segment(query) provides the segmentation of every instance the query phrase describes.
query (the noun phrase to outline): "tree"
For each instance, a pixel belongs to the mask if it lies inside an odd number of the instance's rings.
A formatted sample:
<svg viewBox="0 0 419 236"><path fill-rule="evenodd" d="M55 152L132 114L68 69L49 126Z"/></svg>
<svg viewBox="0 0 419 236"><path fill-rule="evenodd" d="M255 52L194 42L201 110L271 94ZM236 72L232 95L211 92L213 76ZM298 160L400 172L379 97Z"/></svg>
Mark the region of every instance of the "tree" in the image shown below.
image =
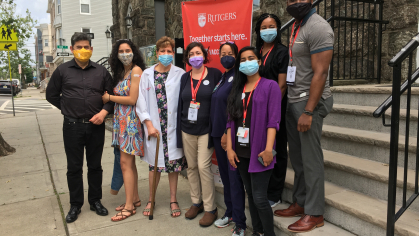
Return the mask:
<svg viewBox="0 0 419 236"><path fill-rule="evenodd" d="M3 138L0 132L0 157L3 156L5 156L13 153L17 150L16 149L10 146Z"/></svg>
<svg viewBox="0 0 419 236"><path fill-rule="evenodd" d="M28 83L32 83L33 81L33 68L24 68L24 74L26 77L26 81L24 82Z"/></svg>

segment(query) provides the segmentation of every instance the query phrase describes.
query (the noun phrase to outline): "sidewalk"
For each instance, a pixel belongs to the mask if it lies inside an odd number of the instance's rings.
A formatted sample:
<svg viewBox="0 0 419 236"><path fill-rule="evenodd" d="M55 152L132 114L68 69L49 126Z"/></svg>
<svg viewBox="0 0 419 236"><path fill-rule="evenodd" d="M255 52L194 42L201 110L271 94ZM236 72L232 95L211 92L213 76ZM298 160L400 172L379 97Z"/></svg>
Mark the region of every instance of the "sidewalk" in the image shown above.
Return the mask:
<svg viewBox="0 0 419 236"><path fill-rule="evenodd" d="M16 153L5 157L0 157L0 213L0 229L1 235L132 235L211 235L231 236L232 226L223 229L219 229L213 226L206 228L201 228L198 224L201 215L192 221L186 220L184 214L191 204L188 181L180 176L178 186L178 201L182 210L182 216L178 218L171 218L169 206L169 191L167 175L163 175L157 192L156 205L153 222L141 214L148 200L148 164L137 158L137 165L139 177L139 192L143 205L137 209L137 214L123 221L116 223L110 220L111 216L115 214L114 208L124 202L125 198L124 188L117 196L109 194L112 174L114 155L111 146L111 132L106 131L106 141L102 159L103 175L103 197L102 202L109 211L109 216L99 216L90 210L87 198L86 163L84 167L85 204L77 221L67 225L63 220L69 209L69 197L66 176L66 158L63 146L62 133L62 116L58 109L35 112L17 114L15 118L11 115L0 116L0 131L4 139L11 145L16 148ZM45 94L36 94L39 90L30 93L31 98L37 97L44 99ZM223 216L224 210L219 207L219 216Z"/></svg>

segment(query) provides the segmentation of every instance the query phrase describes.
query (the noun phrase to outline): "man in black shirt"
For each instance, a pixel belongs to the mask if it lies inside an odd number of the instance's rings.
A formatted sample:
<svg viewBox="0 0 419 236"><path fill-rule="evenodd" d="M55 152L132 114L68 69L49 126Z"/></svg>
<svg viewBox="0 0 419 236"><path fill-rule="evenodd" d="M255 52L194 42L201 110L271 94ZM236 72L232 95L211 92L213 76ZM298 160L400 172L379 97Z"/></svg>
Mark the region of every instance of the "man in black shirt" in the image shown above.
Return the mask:
<svg viewBox="0 0 419 236"><path fill-rule="evenodd" d="M86 149L86 158L88 170L88 198L91 210L102 216L108 215L107 209L102 205L100 201L102 197L102 172L101 161L104 143L105 131L104 119L107 114L113 111L113 103L102 104L102 95L106 90L109 94L113 94L112 78L108 71L102 66L90 61L90 59L93 49L91 46L91 40L86 33L75 33L70 40L72 45L70 48L74 55L74 59L59 66L54 72L46 90L46 99L52 104L58 108L64 116L63 131L64 146L67 158L67 179L70 195L70 201L71 207L66 218L67 223L73 222L77 219L84 201L83 186L83 165L84 149Z"/></svg>

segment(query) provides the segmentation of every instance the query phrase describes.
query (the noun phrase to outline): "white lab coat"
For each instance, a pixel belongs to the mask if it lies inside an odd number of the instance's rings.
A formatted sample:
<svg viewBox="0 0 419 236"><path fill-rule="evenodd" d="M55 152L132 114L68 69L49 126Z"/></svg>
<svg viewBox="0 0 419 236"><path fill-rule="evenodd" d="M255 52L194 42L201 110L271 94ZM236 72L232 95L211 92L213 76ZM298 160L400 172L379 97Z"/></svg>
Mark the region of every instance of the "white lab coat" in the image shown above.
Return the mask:
<svg viewBox="0 0 419 236"><path fill-rule="evenodd" d="M154 69L157 64L145 70L142 74L139 86L139 94L136 106L136 111L143 125L145 134L144 139L144 155L141 159L154 166L155 162L156 143L157 139L153 137L148 141L148 131L144 121L151 120L154 127L159 131L160 137L158 167L164 167L165 165L164 161L163 142L157 103L154 82ZM168 118L167 122L167 136L169 160L174 160L182 158L184 155L182 148L177 148L176 135L177 117L178 101L181 77L185 72L184 70L172 64L165 84L166 92Z"/></svg>

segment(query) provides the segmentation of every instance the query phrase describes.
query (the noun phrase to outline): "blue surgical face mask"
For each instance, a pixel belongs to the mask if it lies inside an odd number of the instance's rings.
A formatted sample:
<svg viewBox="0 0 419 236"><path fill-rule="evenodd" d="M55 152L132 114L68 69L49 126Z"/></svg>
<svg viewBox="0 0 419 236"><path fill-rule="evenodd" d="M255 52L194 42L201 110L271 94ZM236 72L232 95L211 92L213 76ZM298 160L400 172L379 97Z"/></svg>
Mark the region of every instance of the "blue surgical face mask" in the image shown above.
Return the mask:
<svg viewBox="0 0 419 236"><path fill-rule="evenodd" d="M161 64L163 64L165 67L169 65L173 60L173 55L169 54L162 54L164 55L159 55L158 58Z"/></svg>
<svg viewBox="0 0 419 236"><path fill-rule="evenodd" d="M240 65L239 69L240 71L241 72L247 75L247 76L251 76L257 73L259 69L259 67L258 60L253 60L249 61L241 62Z"/></svg>
<svg viewBox="0 0 419 236"><path fill-rule="evenodd" d="M261 37L264 42L269 43L273 42L277 36L277 28L268 28L270 29L265 29L260 31L260 33Z"/></svg>

